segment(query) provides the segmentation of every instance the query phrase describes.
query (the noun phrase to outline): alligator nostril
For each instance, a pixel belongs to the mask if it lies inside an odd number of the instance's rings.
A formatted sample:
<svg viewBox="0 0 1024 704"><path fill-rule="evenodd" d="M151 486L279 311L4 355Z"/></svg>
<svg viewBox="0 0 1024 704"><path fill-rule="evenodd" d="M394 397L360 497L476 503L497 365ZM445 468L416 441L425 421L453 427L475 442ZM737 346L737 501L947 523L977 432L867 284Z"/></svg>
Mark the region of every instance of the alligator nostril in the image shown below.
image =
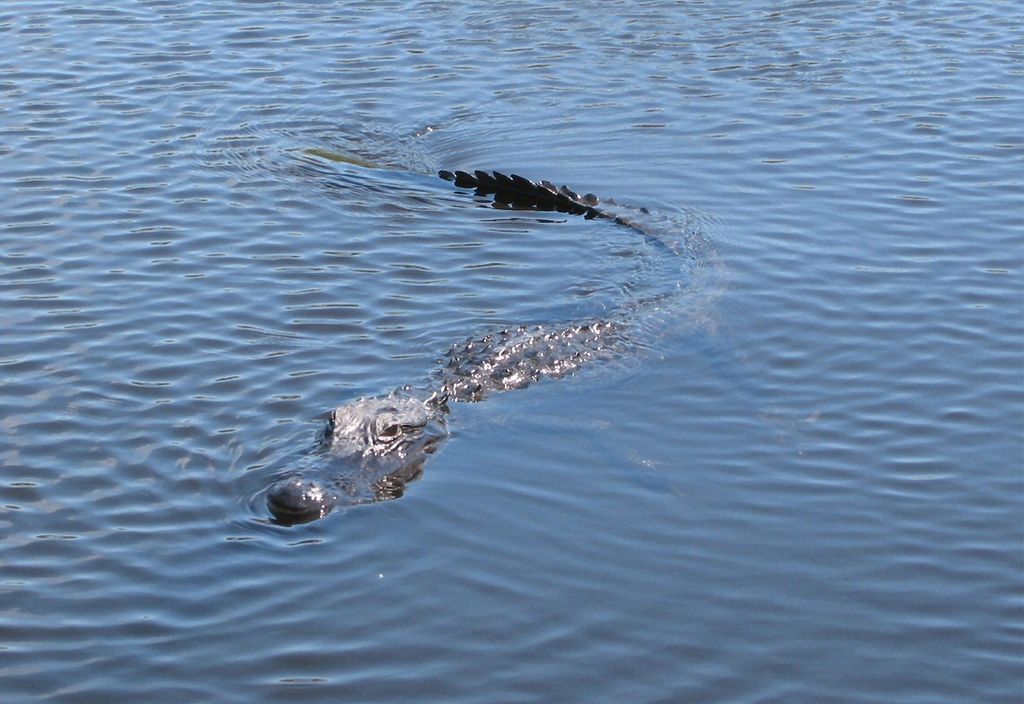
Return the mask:
<svg viewBox="0 0 1024 704"><path fill-rule="evenodd" d="M294 525L319 519L331 511L338 501L337 497L319 482L298 478L279 481L267 491L267 506L277 522L284 525Z"/></svg>

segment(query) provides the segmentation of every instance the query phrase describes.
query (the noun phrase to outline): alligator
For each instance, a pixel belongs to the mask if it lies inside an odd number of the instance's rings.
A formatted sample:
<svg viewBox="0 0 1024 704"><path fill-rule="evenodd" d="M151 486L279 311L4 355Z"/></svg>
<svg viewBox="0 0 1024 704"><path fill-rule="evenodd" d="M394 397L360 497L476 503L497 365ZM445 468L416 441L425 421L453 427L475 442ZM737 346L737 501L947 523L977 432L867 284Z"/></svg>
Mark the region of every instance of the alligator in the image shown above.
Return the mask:
<svg viewBox="0 0 1024 704"><path fill-rule="evenodd" d="M284 526L304 523L324 517L337 506L382 501L402 496L406 484L420 477L425 463L448 435L446 422L452 403L477 402L495 393L524 388L540 380L566 377L594 360L616 356L628 342L627 323L611 319L558 326L516 326L456 344L449 348L431 382L425 388L401 387L384 396L359 399L332 410L316 450L267 490L266 502L275 522ZM565 186L557 187L549 181L535 182L514 174L441 170L438 176L489 200L494 207L568 213L589 219L604 218L645 233L644 228L622 214L609 209L593 194L580 195Z"/></svg>

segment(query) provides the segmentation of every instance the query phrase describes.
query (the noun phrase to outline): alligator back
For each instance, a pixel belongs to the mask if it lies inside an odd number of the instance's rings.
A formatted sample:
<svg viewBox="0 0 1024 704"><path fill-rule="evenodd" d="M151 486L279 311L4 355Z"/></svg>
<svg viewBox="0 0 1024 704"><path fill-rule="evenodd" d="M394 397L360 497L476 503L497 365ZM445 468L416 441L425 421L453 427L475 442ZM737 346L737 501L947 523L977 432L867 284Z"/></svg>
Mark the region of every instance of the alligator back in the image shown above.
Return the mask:
<svg viewBox="0 0 1024 704"><path fill-rule="evenodd" d="M596 358L609 355L625 341L623 326L615 322L599 321L559 328L540 326L523 326L503 330L453 346L447 353L440 374L441 383L437 395L445 401L479 401L493 393L524 388L542 379L558 379L571 374Z"/></svg>

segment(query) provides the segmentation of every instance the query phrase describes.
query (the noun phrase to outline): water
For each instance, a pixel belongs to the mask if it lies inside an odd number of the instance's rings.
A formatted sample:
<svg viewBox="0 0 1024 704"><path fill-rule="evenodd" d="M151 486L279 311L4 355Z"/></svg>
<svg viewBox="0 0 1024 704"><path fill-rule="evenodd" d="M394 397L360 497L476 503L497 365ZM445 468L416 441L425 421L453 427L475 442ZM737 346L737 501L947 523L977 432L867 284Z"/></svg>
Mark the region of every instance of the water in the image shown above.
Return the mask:
<svg viewBox="0 0 1024 704"><path fill-rule="evenodd" d="M0 369L0 688L4 702L214 701L677 702L1018 702L1024 692L1024 207L1022 13L1013 3L709 3L551 3L63 2L7 2L0 11ZM287 529L270 523L260 498L269 481L309 451L330 407L426 379L450 343L512 325L595 318L654 289L672 296L646 310L635 352L575 376L452 410L450 438L401 500L337 511L323 521ZM430 174L436 168L501 168L651 208L668 239L703 242L698 256L674 260L658 243L607 223L489 210Z"/></svg>

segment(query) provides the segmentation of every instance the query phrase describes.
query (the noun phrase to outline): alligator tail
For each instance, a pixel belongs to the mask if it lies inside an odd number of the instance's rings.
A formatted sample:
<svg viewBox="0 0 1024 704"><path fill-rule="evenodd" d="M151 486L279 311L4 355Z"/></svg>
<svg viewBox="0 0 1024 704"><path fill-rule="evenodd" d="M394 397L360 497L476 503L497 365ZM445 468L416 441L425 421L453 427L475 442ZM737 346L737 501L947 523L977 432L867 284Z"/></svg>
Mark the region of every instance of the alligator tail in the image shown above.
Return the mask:
<svg viewBox="0 0 1024 704"><path fill-rule="evenodd" d="M549 181L534 182L515 174L506 175L496 171L488 172L477 170L473 172L440 170L437 174L443 179L454 182L457 187L475 189L478 195L493 196L495 203L510 207L563 212L583 216L588 219L611 217L598 208L599 200L594 194L579 195L566 186L557 187Z"/></svg>

